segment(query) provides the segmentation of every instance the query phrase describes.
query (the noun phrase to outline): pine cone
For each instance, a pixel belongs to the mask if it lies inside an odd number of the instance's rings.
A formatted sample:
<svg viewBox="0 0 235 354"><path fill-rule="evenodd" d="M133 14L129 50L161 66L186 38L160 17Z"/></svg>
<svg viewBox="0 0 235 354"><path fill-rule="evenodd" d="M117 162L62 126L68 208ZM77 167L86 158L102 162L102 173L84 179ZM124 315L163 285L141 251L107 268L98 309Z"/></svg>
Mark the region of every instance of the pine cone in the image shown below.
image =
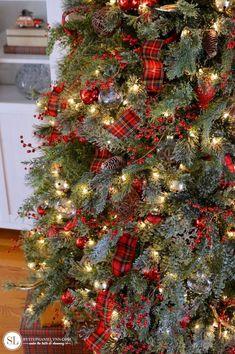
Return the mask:
<svg viewBox="0 0 235 354"><path fill-rule="evenodd" d="M121 203L117 205L115 209L116 209L118 216L123 219L126 219L133 215L134 215L140 201L140 197L138 193L133 189L132 189L130 193L125 196Z"/></svg>
<svg viewBox="0 0 235 354"><path fill-rule="evenodd" d="M92 16L92 25L94 30L98 35L103 37L108 36L112 36L118 26L119 26L120 22L118 15L113 12L107 7L104 7L94 12Z"/></svg>
<svg viewBox="0 0 235 354"><path fill-rule="evenodd" d="M124 158L120 156L114 156L108 159L104 162L102 163L101 168L102 171L113 170L118 170L123 168L126 164L126 162Z"/></svg>
<svg viewBox="0 0 235 354"><path fill-rule="evenodd" d="M218 52L218 34L215 29L212 29L212 28L206 31L205 30L203 41L203 46L205 50L209 57L210 58L212 58L216 56Z"/></svg>

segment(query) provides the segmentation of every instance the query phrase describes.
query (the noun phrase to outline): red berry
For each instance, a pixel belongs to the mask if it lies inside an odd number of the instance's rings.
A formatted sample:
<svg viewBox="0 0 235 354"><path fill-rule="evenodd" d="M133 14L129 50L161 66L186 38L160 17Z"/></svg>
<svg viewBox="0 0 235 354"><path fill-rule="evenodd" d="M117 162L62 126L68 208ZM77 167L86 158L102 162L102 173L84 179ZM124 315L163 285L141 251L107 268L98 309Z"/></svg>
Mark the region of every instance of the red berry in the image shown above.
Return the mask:
<svg viewBox="0 0 235 354"><path fill-rule="evenodd" d="M80 91L80 96L83 102L84 103L88 105L93 103L94 102L98 100L98 97L99 93L98 89L92 89L94 90L87 89L83 89L81 90Z"/></svg>
<svg viewBox="0 0 235 354"><path fill-rule="evenodd" d="M80 237L82 238L77 238L76 241L76 246L80 249L82 250L82 248L83 250L88 240L88 237Z"/></svg>
<svg viewBox="0 0 235 354"><path fill-rule="evenodd" d="M186 329L188 326L191 320L190 316L186 314L180 321L180 325L182 329Z"/></svg>
<svg viewBox="0 0 235 354"><path fill-rule="evenodd" d="M69 290L65 291L61 296L61 301L65 304L71 304L73 303L75 299L74 297Z"/></svg>

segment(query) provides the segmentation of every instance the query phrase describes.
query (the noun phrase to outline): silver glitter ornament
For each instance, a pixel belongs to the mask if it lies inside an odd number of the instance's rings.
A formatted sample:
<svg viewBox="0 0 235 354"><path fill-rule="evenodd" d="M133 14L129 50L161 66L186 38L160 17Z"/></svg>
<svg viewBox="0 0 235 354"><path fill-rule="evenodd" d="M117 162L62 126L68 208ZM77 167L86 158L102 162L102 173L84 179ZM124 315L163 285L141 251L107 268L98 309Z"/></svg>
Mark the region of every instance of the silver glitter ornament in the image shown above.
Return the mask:
<svg viewBox="0 0 235 354"><path fill-rule="evenodd" d="M121 103L122 99L122 95L116 91L114 87L111 86L109 89L101 90L99 94L98 101L101 105L102 104L107 107L115 107L117 106Z"/></svg>
<svg viewBox="0 0 235 354"><path fill-rule="evenodd" d="M212 288L212 282L205 274L198 271L199 272L194 273L187 281L187 284L190 289L194 292L198 294L204 294L209 293Z"/></svg>
<svg viewBox="0 0 235 354"><path fill-rule="evenodd" d="M74 205L70 200L63 198L57 202L55 206L58 213L60 213L63 218L68 218L76 215L76 209Z"/></svg>

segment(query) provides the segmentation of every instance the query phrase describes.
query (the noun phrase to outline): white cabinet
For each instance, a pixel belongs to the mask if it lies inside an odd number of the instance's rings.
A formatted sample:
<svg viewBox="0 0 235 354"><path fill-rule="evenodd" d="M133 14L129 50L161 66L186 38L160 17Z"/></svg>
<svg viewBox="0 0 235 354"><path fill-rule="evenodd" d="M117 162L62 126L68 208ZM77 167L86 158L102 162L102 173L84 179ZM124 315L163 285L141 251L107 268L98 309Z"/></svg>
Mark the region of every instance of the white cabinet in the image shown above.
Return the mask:
<svg viewBox="0 0 235 354"><path fill-rule="evenodd" d="M61 8L62 0L30 0L26 1L20 0L0 0L0 228L25 229L30 228L32 222L27 219L23 220L18 217L18 209L22 205L24 200L32 193L31 189L25 184L25 176L27 172L24 166L21 162L35 157L35 154L27 154L27 149L23 149L20 143L20 136L23 135L26 142L33 142L33 126L36 122L34 116L36 109L35 103L26 99L18 91L14 84L14 74L20 65L29 63L40 64L49 64L51 69L51 79L55 81L56 75L56 70L59 54L58 49L53 53L50 58L45 55L26 55L4 54L2 47L4 43L4 29L13 24L20 11L24 8L34 11L36 16L44 17L45 20L52 25L60 22L62 13Z"/></svg>

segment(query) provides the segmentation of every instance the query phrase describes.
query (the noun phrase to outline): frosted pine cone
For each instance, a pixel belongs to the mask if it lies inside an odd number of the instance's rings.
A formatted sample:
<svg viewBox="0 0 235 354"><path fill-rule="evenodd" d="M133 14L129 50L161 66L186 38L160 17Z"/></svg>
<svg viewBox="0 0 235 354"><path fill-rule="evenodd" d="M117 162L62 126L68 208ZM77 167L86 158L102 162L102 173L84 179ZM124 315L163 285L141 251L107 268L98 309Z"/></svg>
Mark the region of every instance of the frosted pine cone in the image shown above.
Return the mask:
<svg viewBox="0 0 235 354"><path fill-rule="evenodd" d="M203 45L204 49L210 58L212 58L216 56L218 52L218 35L217 31L212 28L204 32Z"/></svg>
<svg viewBox="0 0 235 354"><path fill-rule="evenodd" d="M114 156L108 159L104 162L102 163L101 168L102 171L114 170L118 170L123 168L126 164L126 162L124 158L120 156Z"/></svg>

